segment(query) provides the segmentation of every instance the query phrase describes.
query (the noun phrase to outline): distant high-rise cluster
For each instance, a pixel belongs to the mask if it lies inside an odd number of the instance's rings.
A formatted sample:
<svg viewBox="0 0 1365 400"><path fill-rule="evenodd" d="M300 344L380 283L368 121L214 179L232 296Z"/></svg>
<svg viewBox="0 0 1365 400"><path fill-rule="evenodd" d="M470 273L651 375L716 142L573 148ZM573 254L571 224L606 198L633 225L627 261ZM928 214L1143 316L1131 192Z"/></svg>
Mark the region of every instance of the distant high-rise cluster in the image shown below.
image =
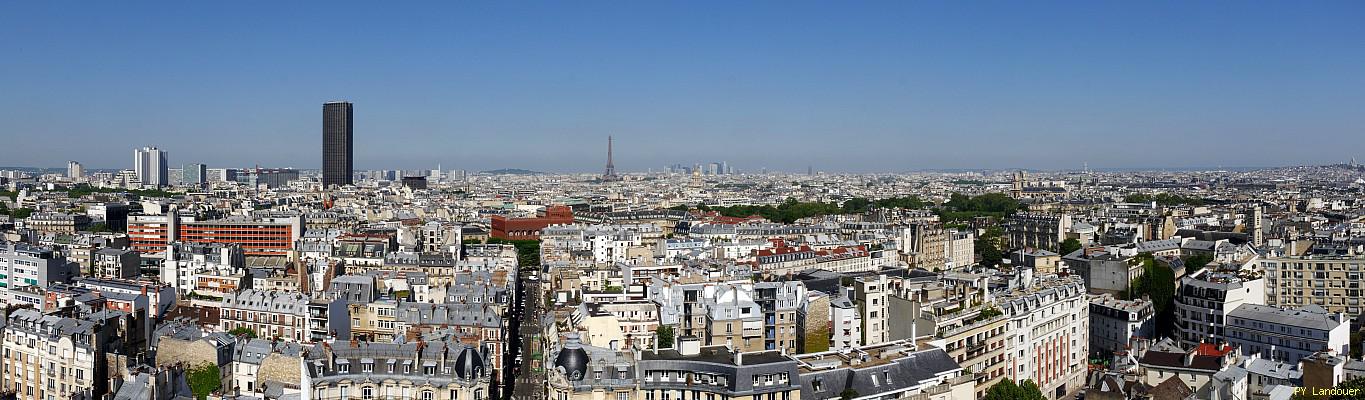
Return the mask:
<svg viewBox="0 0 1365 400"><path fill-rule="evenodd" d="M135 149L134 172L135 176L142 185L149 186L163 187L168 185L169 179L169 175L166 152L151 146Z"/></svg>
<svg viewBox="0 0 1365 400"><path fill-rule="evenodd" d="M323 158L322 181L324 187L351 185L353 181L353 103L342 101L324 103L323 108Z"/></svg>
<svg viewBox="0 0 1365 400"><path fill-rule="evenodd" d="M687 174L697 174L710 176L735 174L734 168L729 165L727 161L721 161L717 162L701 163L690 166L679 164L674 164L667 167L668 173Z"/></svg>
<svg viewBox="0 0 1365 400"><path fill-rule="evenodd" d="M72 179L76 179L80 178L84 176L84 170L82 164L76 161L69 161L67 168L67 177Z"/></svg>

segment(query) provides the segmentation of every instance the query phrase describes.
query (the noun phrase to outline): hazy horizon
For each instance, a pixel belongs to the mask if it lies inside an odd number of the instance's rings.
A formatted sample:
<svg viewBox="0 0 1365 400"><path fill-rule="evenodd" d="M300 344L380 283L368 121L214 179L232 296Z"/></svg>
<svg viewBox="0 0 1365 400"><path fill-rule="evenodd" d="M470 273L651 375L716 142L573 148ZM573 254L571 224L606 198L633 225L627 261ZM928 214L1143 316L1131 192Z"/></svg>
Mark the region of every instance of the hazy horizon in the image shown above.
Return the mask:
<svg viewBox="0 0 1365 400"><path fill-rule="evenodd" d="M741 171L901 172L938 169L1118 169L1202 169L1347 163L1365 144L1365 2L1302 3L1178 2L1124 3L899 2L845 3L480 3L382 4L332 2L259 5L218 3L10 3L0 6L0 131L0 166L60 167L73 159L92 169L131 168L133 148L152 144L168 152L170 165L321 167L321 103L342 98L355 103L355 165L357 169L526 169L551 172L595 172L605 164L607 135L615 136L615 165L620 172L658 171L671 164L725 161Z"/></svg>

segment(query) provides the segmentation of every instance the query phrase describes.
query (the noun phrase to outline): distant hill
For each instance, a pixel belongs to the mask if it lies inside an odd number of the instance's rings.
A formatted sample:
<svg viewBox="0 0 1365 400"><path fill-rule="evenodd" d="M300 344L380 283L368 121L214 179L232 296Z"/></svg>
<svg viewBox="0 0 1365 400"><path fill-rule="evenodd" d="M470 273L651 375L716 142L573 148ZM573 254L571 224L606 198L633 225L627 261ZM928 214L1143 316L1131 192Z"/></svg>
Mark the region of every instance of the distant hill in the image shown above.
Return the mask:
<svg viewBox="0 0 1365 400"><path fill-rule="evenodd" d="M480 174L503 175L537 175L544 174L543 172L521 169L496 169L498 170L481 171Z"/></svg>

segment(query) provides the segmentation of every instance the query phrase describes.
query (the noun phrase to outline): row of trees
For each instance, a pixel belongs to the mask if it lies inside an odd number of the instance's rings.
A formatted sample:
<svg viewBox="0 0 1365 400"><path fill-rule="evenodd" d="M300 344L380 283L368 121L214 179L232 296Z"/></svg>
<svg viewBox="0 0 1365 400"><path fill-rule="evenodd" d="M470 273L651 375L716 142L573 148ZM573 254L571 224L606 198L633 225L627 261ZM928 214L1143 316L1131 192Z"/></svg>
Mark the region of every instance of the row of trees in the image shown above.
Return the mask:
<svg viewBox="0 0 1365 400"><path fill-rule="evenodd" d="M997 219L1001 219L1022 209L1022 205L1015 199L1004 193L988 193L976 196L971 196L955 193L950 196L949 200L936 210L941 219L946 222L957 221L967 221L976 217L987 216Z"/></svg>
<svg viewBox="0 0 1365 400"><path fill-rule="evenodd" d="M946 222L970 220L975 217L984 216L1003 218L1021 209L1021 204L1016 200L1003 193L989 193L976 196L970 196L954 193L947 202L937 207L915 195L873 200L865 198L852 198L841 203L803 202L790 198L778 205L756 205L714 206L698 205L694 208L703 211L715 211L725 216L734 217L744 217L758 215L772 221L790 223L802 218L826 215L865 213L875 207L881 208L922 209L933 207L936 213ZM683 204L672 208L678 210L687 210L692 207Z"/></svg>
<svg viewBox="0 0 1365 400"><path fill-rule="evenodd" d="M766 205L742 205L713 207L699 204L696 208L701 211L715 211L724 216L741 218L754 215L758 215L769 220L784 223L792 223L802 218L824 215L832 215L844 213L839 204L818 202L800 202L793 198L789 198L778 206ZM686 211L690 207L681 205L672 208Z"/></svg>
<svg viewBox="0 0 1365 400"><path fill-rule="evenodd" d="M919 197L914 195L909 196L879 199L875 200L871 200L864 198L853 198L845 201L841 206L842 212L846 214L858 214L867 212L874 207L880 208L921 209L931 205Z"/></svg>
<svg viewBox="0 0 1365 400"><path fill-rule="evenodd" d="M1159 205L1164 206L1188 205L1197 206L1205 204L1202 198L1195 197L1190 197L1169 193L1146 194L1144 193L1133 193L1125 196L1123 200L1129 203L1144 203L1155 202Z"/></svg>
<svg viewBox="0 0 1365 400"><path fill-rule="evenodd" d="M1031 380L1025 380L1017 384L1012 379L1005 379L989 387L983 399L986 400L1046 400L1041 391L1038 385Z"/></svg>

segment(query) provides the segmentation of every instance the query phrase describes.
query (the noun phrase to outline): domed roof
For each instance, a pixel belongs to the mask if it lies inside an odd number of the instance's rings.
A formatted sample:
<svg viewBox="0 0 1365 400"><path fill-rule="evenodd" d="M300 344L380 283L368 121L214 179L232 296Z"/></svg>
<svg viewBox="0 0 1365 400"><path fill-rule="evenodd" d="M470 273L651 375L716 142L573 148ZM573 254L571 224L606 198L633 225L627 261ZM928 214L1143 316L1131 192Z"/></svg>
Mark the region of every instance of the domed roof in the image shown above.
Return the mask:
<svg viewBox="0 0 1365 400"><path fill-rule="evenodd" d="M486 370L484 364L484 359L473 346L469 346L460 351L456 359L455 368L455 374L462 379L473 379L482 376Z"/></svg>
<svg viewBox="0 0 1365 400"><path fill-rule="evenodd" d="M555 366L564 369L565 373L569 380L574 381L582 380L587 369L589 360L589 356L586 351L582 348L579 338L577 334L569 334L563 347L560 351L555 360Z"/></svg>

